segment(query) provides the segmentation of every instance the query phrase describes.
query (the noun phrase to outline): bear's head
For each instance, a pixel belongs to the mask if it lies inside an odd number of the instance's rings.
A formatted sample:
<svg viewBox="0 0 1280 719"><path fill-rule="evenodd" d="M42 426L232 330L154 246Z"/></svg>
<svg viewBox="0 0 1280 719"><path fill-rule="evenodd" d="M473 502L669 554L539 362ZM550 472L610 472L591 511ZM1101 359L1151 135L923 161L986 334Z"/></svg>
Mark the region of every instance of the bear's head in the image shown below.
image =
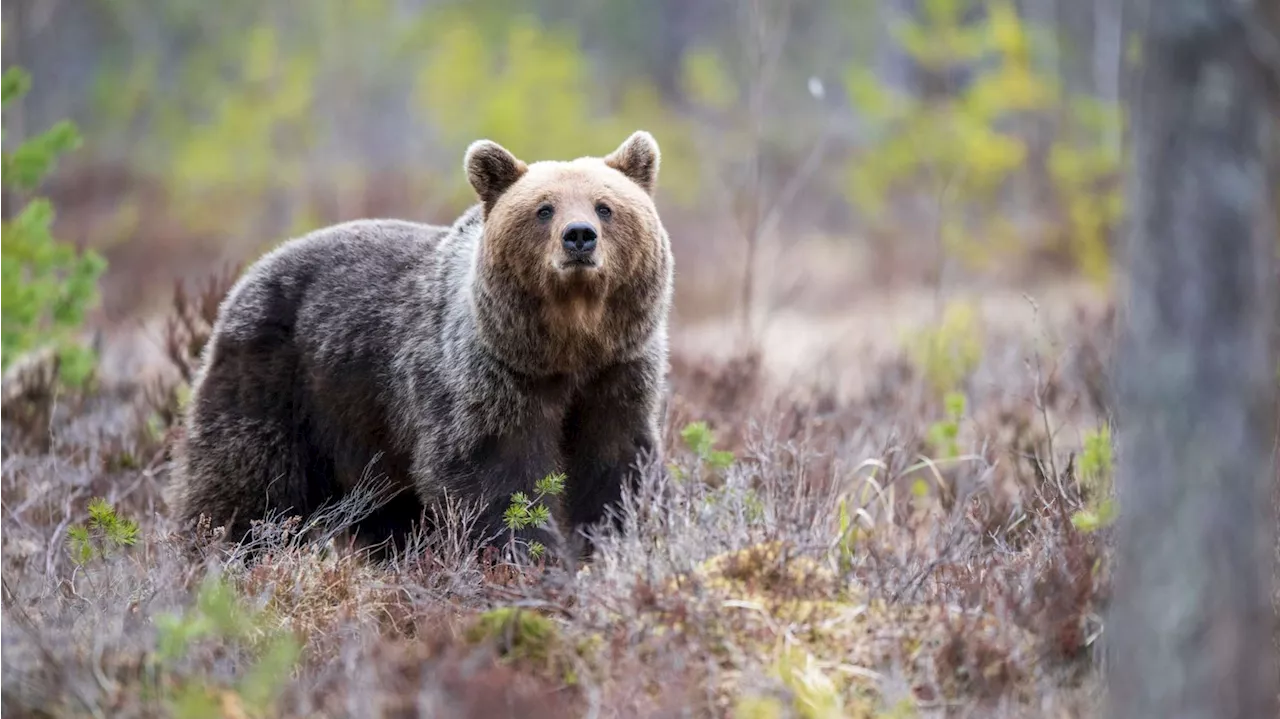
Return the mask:
<svg viewBox="0 0 1280 719"><path fill-rule="evenodd" d="M664 326L670 297L673 264L669 240L653 201L660 158L658 145L649 133L638 130L608 156L525 163L494 141L480 140L468 147L465 160L466 174L480 201L484 229L476 260L476 296L491 342L516 353L515 345L524 344L519 364L549 372L570 372L635 352L657 328Z"/></svg>

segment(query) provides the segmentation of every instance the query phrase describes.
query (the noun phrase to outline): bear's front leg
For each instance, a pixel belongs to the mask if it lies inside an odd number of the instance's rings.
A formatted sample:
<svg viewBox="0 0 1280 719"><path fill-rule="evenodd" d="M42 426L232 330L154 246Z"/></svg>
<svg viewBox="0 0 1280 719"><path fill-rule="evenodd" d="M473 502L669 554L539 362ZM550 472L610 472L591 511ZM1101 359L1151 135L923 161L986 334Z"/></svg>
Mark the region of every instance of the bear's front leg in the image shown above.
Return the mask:
<svg viewBox="0 0 1280 719"><path fill-rule="evenodd" d="M531 526L512 531L504 520L514 494L521 493L531 501L541 503L551 511L553 523L562 516L562 497L546 496L539 498L535 489L539 481L564 467L559 444L559 421L549 422L543 417L525 417L509 405L498 405L509 411L499 432L466 432L468 426L495 426L488 422L474 424L466 421L451 426L455 433L447 440L430 442L417 463L414 472L420 495L425 503L441 500L445 496L479 504L479 512L471 532L471 539L480 544L503 546L512 538L524 543L536 541L550 549L554 547L553 536L545 529Z"/></svg>
<svg viewBox="0 0 1280 719"><path fill-rule="evenodd" d="M568 477L566 508L569 522L574 531L599 523L606 515L607 510L619 504L624 487L634 487L640 470L638 462L658 445L658 416L663 378L660 361L657 357L646 357L611 367L584 387L571 406L565 421L563 445Z"/></svg>

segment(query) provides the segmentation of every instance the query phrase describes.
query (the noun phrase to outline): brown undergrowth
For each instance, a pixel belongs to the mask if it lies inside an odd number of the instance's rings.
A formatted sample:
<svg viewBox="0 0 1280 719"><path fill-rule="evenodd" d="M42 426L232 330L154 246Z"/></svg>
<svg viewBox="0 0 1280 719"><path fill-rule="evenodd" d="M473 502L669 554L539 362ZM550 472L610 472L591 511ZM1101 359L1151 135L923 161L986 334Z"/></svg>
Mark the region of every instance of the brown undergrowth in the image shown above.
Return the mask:
<svg viewBox="0 0 1280 719"><path fill-rule="evenodd" d="M781 386L765 374L758 353L716 362L673 357L665 452L647 465L640 488L625 500L622 533L600 536L595 560L581 568L552 557L535 567L513 566L463 540L472 507L443 506L437 534L417 537L410 551L376 564L350 550L339 531L373 501L354 496L317 519L265 522L253 536L263 559L248 565L243 549L221 544L216 528L176 537L161 496L168 476L164 448L180 425L180 405L227 275L198 290L180 290L164 344L173 363L171 384L118 389L64 401L31 415L5 413L3 473L3 710L15 716L739 716L743 717L1090 716L1097 703L1095 652L1108 585L1107 527L1078 527L1080 514L1097 506L1097 488L1080 472L1083 437L1106 423L1105 339L1110 318L1081 315L1048 345L1024 337L981 336L981 358L948 393L938 392L910 353L881 362L861 393L838 392L824 380ZM77 555L75 537L96 531L88 506L103 497L115 516L138 523L135 540Z"/></svg>

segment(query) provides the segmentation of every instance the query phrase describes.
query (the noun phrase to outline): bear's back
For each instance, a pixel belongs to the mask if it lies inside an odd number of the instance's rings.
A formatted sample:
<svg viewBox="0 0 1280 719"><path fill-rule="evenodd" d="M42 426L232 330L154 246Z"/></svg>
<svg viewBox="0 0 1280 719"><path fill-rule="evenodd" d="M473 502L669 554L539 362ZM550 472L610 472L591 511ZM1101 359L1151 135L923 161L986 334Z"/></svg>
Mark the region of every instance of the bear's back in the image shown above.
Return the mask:
<svg viewBox="0 0 1280 719"><path fill-rule="evenodd" d="M361 220L328 227L286 242L252 265L229 295L221 310L206 370L221 396L237 396L250 403L268 387L277 395L263 411L278 412L282 401L291 407L292 420L303 423L312 440L336 453L339 475L356 468L343 467L342 446L352 444L352 461L363 460L363 449L375 447L394 451L395 438L388 432L389 409L395 398L391 378L394 361L407 332L430 332L428 319L440 294L430 291L435 277L436 249L450 228L393 220Z"/></svg>
<svg viewBox="0 0 1280 719"><path fill-rule="evenodd" d="M220 312L218 336L235 341L261 341L271 336L315 344L307 350L333 351L335 343L329 334L372 333L387 328L378 326L397 305L406 302L425 273L430 273L437 245L449 228L394 220L360 220L330 226L284 243L252 264L229 294Z"/></svg>

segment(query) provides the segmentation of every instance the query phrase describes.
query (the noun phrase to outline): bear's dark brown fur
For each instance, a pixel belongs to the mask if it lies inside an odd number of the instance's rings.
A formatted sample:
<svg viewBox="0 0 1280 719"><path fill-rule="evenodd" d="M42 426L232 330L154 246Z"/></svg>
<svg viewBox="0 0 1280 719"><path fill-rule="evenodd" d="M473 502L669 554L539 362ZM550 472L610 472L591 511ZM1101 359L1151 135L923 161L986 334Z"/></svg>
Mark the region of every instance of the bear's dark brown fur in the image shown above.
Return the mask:
<svg viewBox="0 0 1280 719"><path fill-rule="evenodd" d="M305 516L345 495L362 476L384 475L406 492L359 525L356 532L367 542L401 534L428 504L449 495L485 502L478 529L485 537L497 534L510 497L555 470L568 476L561 517L573 529L597 523L618 499L640 453L657 447L660 398L664 388L673 264L669 241L652 200L659 163L658 147L649 133L637 132L608 157L525 164L494 142L478 141L469 148L463 165L480 201L448 228L390 220L362 220L333 226L285 243L250 267L225 299L196 379L169 498L179 520L187 524L204 514L236 540L268 513ZM595 248L585 253L568 238L570 223L597 233Z"/></svg>

